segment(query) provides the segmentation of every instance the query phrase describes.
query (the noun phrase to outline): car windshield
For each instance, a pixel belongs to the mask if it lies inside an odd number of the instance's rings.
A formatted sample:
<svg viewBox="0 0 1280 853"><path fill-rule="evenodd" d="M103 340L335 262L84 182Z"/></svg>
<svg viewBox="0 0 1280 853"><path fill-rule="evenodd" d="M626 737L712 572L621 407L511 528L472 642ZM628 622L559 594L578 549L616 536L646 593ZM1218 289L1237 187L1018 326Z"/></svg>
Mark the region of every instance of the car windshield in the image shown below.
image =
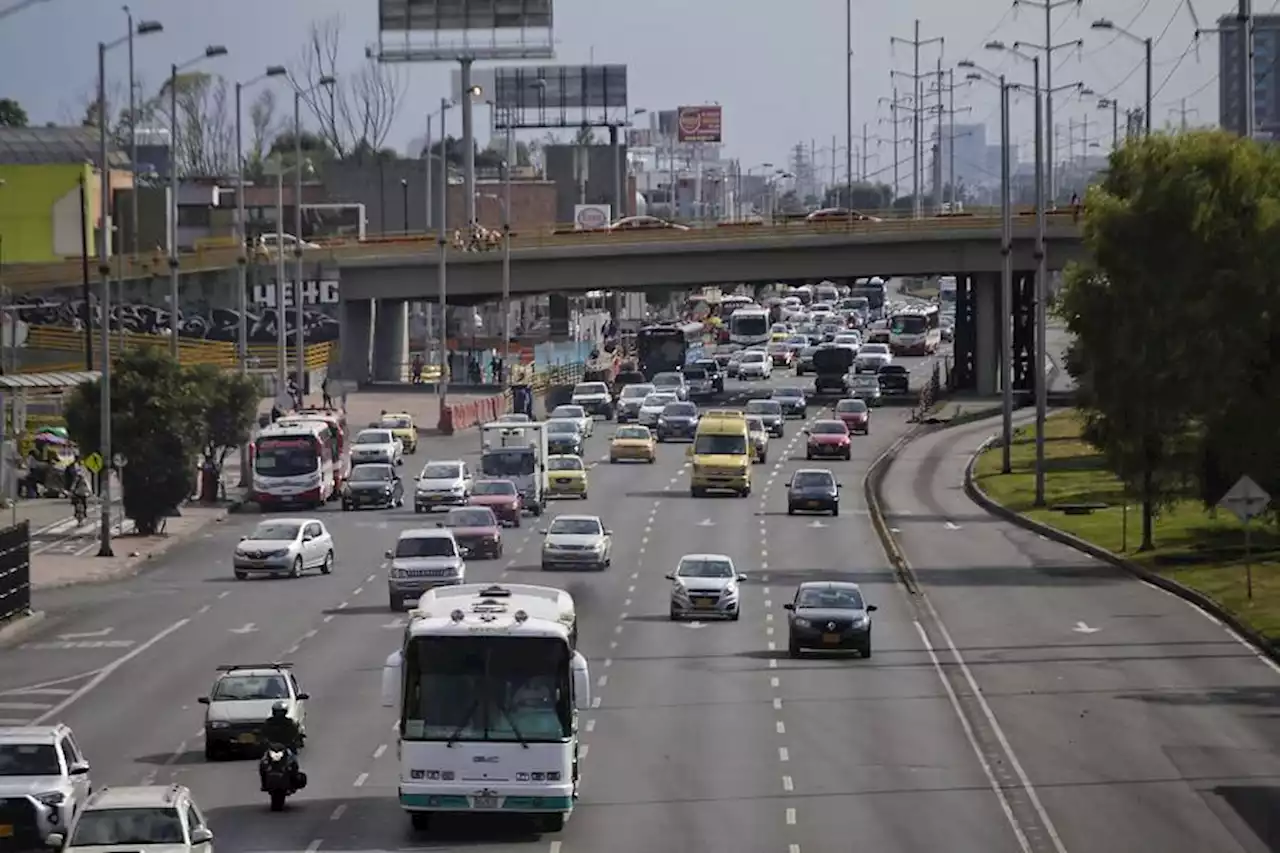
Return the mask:
<svg viewBox="0 0 1280 853"><path fill-rule="evenodd" d="M359 465L352 469L348 479L352 482L371 482L392 480L395 476L394 469L389 466L379 465Z"/></svg>
<svg viewBox="0 0 1280 853"><path fill-rule="evenodd" d="M889 349L886 344L878 343L871 343L862 347L860 353L864 355L885 355L889 354Z"/></svg>
<svg viewBox="0 0 1280 853"><path fill-rule="evenodd" d="M456 553L454 542L450 536L406 536L398 539L394 553L395 558L455 557Z"/></svg>
<svg viewBox="0 0 1280 853"><path fill-rule="evenodd" d="M297 523L285 522L262 522L246 538L250 540L292 540L297 538L302 525Z"/></svg>
<svg viewBox="0 0 1280 853"><path fill-rule="evenodd" d="M580 471L584 470L583 464L581 459L573 457L548 458L547 466L549 470L558 471Z"/></svg>
<svg viewBox="0 0 1280 853"><path fill-rule="evenodd" d="M752 363L763 362L766 354L758 351L750 351L744 353L741 360L744 362Z"/></svg>
<svg viewBox="0 0 1280 853"><path fill-rule="evenodd" d="M59 776L62 772L54 747L50 744L0 744L0 777L29 777Z"/></svg>
<svg viewBox="0 0 1280 853"><path fill-rule="evenodd" d="M796 603L798 608L844 609L864 610L864 603L860 591L852 588L836 587L832 588L810 588L801 590Z"/></svg>
<svg viewBox="0 0 1280 853"><path fill-rule="evenodd" d="M585 518L557 518L552 523L549 529L549 534L580 535L598 535L602 533L602 526L597 519Z"/></svg>
<svg viewBox="0 0 1280 853"><path fill-rule="evenodd" d="M775 400L753 400L748 402L745 411L750 414L767 415L776 415L781 413L781 404Z"/></svg>
<svg viewBox="0 0 1280 853"><path fill-rule="evenodd" d="M813 424L811 428L811 433L817 435L844 435L848 433L847 427L842 422L836 421L820 421Z"/></svg>
<svg viewBox="0 0 1280 853"><path fill-rule="evenodd" d="M420 479L442 480L459 478L461 474L459 465L455 464L428 464L421 470Z"/></svg>
<svg viewBox="0 0 1280 853"><path fill-rule="evenodd" d="M380 426L390 429L407 429L413 426L410 418L403 416L383 416L380 421Z"/></svg>
<svg viewBox="0 0 1280 853"><path fill-rule="evenodd" d="M284 676L277 674L269 675L229 675L222 678L215 684L212 694L212 701L241 701L289 699L289 692Z"/></svg>
<svg viewBox="0 0 1280 853"><path fill-rule="evenodd" d="M804 392L797 388L781 388L774 391L773 397L779 399L795 399L804 397Z"/></svg>
<svg viewBox="0 0 1280 853"><path fill-rule="evenodd" d="M865 402L858 400L843 400L838 403L836 407L836 412L841 413L852 413L857 414L867 412L867 406Z"/></svg>
<svg viewBox="0 0 1280 853"><path fill-rule="evenodd" d="M631 385L623 388L619 398L624 399L640 399L642 400L651 394L653 390L653 386L649 385Z"/></svg>
<svg viewBox="0 0 1280 853"><path fill-rule="evenodd" d="M576 434L580 431L577 422L561 420L559 421L549 421L546 425L546 430L548 434Z"/></svg>
<svg viewBox="0 0 1280 853"><path fill-rule="evenodd" d="M670 403L663 408L662 415L666 417L694 417L697 413L697 409L696 405L689 403Z"/></svg>
<svg viewBox="0 0 1280 853"><path fill-rule="evenodd" d="M483 480L475 483L472 493L473 496L498 496L502 495L513 496L517 495L517 490L514 484L509 481L499 480Z"/></svg>
<svg viewBox="0 0 1280 853"><path fill-rule="evenodd" d="M660 373L653 378L652 383L655 387L679 387L683 382L682 376L677 373Z"/></svg>
<svg viewBox="0 0 1280 853"><path fill-rule="evenodd" d="M554 418L570 418L577 419L585 416L584 410L578 406L570 406L566 405L556 407L550 415Z"/></svg>
<svg viewBox="0 0 1280 853"><path fill-rule="evenodd" d="M74 848L101 846L142 845L186 845L186 838L178 811L172 806L151 808L92 809L82 812L75 824L75 830L68 846Z"/></svg>
<svg viewBox="0 0 1280 853"><path fill-rule="evenodd" d="M829 488L834 486L834 480L831 474L826 472L814 471L805 472L797 472L792 482L794 487L802 489L807 488Z"/></svg>
<svg viewBox="0 0 1280 853"><path fill-rule="evenodd" d="M384 430L363 431L356 437L355 444L388 444L392 442L392 434L388 431Z"/></svg>
<svg viewBox="0 0 1280 853"><path fill-rule="evenodd" d="M690 367L685 370L684 374L685 380L703 380L707 378L707 374L704 369L696 367Z"/></svg>
<svg viewBox="0 0 1280 853"><path fill-rule="evenodd" d="M650 433L646 428L640 427L623 427L616 430L613 438L621 440L646 440L650 437Z"/></svg>
<svg viewBox="0 0 1280 853"><path fill-rule="evenodd" d="M572 393L576 396L605 395L609 393L608 388L603 382L588 382L586 383L580 383L575 386Z"/></svg>
<svg viewBox="0 0 1280 853"><path fill-rule="evenodd" d="M480 471L487 476L494 477L506 477L527 476L534 473L536 456L530 449L511 448L487 450L481 456Z"/></svg>
<svg viewBox="0 0 1280 853"><path fill-rule="evenodd" d="M735 576L732 563L727 558L707 557L699 557L697 558L686 558L681 561L676 573L680 577L705 578L730 578Z"/></svg>
<svg viewBox="0 0 1280 853"><path fill-rule="evenodd" d="M747 452L746 439L742 434L701 434L696 437L693 451L695 455L742 455Z"/></svg>
<svg viewBox="0 0 1280 853"><path fill-rule="evenodd" d="M481 527L496 527L496 521L491 511L487 509L465 508L463 509L453 509L449 511L444 522L447 527L454 528Z"/></svg>
<svg viewBox="0 0 1280 853"><path fill-rule="evenodd" d="M669 394L650 394L643 402L643 407L648 408L661 408L676 400L675 395Z"/></svg>

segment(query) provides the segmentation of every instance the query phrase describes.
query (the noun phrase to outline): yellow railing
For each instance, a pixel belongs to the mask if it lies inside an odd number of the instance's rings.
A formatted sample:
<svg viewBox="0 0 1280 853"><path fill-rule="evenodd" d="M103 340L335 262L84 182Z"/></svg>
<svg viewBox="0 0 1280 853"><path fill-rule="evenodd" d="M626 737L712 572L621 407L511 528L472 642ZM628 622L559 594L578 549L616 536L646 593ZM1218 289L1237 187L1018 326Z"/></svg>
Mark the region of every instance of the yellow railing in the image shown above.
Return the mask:
<svg viewBox="0 0 1280 853"><path fill-rule="evenodd" d="M945 231L999 233L1000 216L986 212L936 216L915 219L886 214L878 220L852 220L798 221L778 223L725 223L687 228L622 229L617 231L572 231L572 224L513 231L513 250L598 245L653 243L691 244L712 241L782 238L816 234L853 233L866 235L935 234ZM358 240L334 239L306 252L306 260L313 262L390 259L434 251L438 242L435 234L403 234ZM82 275L80 258L40 264L10 264L3 269L3 285L17 293L77 283ZM214 244L180 255L180 270L187 273L232 268L238 263L238 250L233 246ZM121 257L116 262L128 279L168 274L168 260L161 254ZM1051 213L1048 226L1055 231L1066 228L1079 231L1071 211ZM1030 227L1034 222L1028 211L1018 211L1014 228ZM260 253L254 260L269 261L274 253Z"/></svg>
<svg viewBox="0 0 1280 853"><path fill-rule="evenodd" d="M239 366L235 343L194 340L179 338L179 361L186 364L210 364L230 369ZM85 345L85 332L50 326L33 326L29 328L27 346L36 349L83 353ZM113 354L118 354L123 350L146 346L153 346L168 350L169 340L168 336L113 332L110 337L110 347ZM254 344L249 347L250 367L256 370L275 369L277 365L277 347L271 344ZM305 361L308 371L326 367L337 342L326 342L307 346L305 352ZM101 351L101 336L96 332L92 335L94 356ZM286 364L293 365L293 351L290 347L286 356ZM53 368L40 368L51 372Z"/></svg>

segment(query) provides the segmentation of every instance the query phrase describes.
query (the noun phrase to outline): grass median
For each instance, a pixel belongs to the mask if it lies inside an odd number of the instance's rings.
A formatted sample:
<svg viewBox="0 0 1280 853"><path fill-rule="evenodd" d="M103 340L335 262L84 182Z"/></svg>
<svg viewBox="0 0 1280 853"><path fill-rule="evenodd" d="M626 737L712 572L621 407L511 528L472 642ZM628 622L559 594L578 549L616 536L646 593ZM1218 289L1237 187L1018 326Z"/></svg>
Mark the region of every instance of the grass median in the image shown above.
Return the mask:
<svg viewBox="0 0 1280 853"><path fill-rule="evenodd" d="M1046 420L1046 508L1034 508L1035 431L1030 427L1017 430L1011 452L1012 474L1001 474L1001 448L993 447L981 455L974 469L975 482L994 500L1031 519L1075 535L1157 573L1210 596L1270 640L1280 640L1280 538L1273 523L1256 521L1251 525L1253 598L1247 596L1243 525L1229 512L1207 512L1199 500L1188 499L1160 512L1154 523L1154 550L1137 552L1141 539L1141 507L1107 468L1099 453L1080 438L1081 421L1075 413L1065 413ZM1108 505L1087 515L1067 515L1054 506L1088 503Z"/></svg>

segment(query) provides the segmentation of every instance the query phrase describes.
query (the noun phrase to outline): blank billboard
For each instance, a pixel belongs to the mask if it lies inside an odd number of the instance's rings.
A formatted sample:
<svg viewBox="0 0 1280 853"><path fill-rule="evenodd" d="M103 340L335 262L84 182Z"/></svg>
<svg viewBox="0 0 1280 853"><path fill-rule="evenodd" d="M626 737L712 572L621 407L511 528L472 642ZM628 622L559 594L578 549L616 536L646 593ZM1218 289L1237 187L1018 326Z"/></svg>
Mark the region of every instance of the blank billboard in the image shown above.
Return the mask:
<svg viewBox="0 0 1280 853"><path fill-rule="evenodd" d="M509 29L550 29L552 25L552 0L378 0L379 30L385 32L502 30Z"/></svg>
<svg viewBox="0 0 1280 853"><path fill-rule="evenodd" d="M517 66L501 67L494 70L494 104L499 109L581 109L627 107L627 65L605 65L600 66Z"/></svg>

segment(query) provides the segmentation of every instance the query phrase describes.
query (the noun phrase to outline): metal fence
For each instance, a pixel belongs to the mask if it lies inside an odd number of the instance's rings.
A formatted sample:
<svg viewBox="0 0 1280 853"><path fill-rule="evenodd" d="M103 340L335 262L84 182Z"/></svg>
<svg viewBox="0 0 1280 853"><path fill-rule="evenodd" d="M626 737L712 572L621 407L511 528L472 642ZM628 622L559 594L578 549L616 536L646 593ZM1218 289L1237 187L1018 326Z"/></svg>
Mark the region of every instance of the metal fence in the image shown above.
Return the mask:
<svg viewBox="0 0 1280 853"><path fill-rule="evenodd" d="M25 520L14 525L0 528L0 623L29 611L31 602L30 589L30 523Z"/></svg>

